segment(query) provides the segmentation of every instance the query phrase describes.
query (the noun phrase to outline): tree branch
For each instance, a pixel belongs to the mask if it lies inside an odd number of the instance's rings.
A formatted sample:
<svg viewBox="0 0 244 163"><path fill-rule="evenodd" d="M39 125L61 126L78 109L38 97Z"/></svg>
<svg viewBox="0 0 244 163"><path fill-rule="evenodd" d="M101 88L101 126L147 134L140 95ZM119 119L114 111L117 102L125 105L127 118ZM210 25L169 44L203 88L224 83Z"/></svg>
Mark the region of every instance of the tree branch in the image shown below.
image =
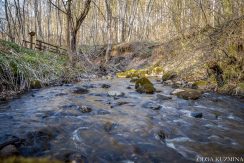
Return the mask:
<svg viewBox="0 0 244 163"><path fill-rule="evenodd" d="M59 7L55 4L51 1L53 0L49 0L50 3L56 8L60 11L64 13L65 14L67 14L67 12L66 12Z"/></svg>

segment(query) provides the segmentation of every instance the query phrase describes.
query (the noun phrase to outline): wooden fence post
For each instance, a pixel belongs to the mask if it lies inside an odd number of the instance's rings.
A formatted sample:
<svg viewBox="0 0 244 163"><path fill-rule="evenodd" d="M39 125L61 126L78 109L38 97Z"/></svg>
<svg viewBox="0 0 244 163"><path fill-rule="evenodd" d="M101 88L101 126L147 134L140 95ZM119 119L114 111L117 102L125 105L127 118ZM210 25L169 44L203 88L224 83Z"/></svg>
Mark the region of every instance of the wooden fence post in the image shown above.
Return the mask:
<svg viewBox="0 0 244 163"><path fill-rule="evenodd" d="M30 33L29 31L30 39L30 43L31 41L30 45L30 49L33 49L34 39L33 39L35 35L35 32L31 31Z"/></svg>

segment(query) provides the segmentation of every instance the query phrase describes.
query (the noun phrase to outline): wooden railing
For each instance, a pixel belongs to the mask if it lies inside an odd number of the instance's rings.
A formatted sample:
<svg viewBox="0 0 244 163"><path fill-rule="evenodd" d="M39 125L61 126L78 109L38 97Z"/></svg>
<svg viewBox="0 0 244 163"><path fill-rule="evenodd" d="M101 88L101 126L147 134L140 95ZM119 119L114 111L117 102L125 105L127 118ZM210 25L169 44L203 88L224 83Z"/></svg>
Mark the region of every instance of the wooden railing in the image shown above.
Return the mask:
<svg viewBox="0 0 244 163"><path fill-rule="evenodd" d="M31 42L26 40L23 40L24 45L26 48L30 48L34 49L33 48L37 49L41 51L48 51L61 54L66 54L67 52L67 50L66 49L59 46L48 43L40 40L36 40L36 43Z"/></svg>

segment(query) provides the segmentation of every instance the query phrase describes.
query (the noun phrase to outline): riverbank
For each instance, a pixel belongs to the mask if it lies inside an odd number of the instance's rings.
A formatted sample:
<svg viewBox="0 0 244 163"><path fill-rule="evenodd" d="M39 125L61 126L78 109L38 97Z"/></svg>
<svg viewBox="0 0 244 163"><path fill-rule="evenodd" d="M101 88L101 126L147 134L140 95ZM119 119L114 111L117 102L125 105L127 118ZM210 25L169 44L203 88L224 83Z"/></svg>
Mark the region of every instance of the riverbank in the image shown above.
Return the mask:
<svg viewBox="0 0 244 163"><path fill-rule="evenodd" d="M3 101L10 99L30 89L32 89L44 87L64 83L68 83L76 80L76 79L82 72L82 68L78 67L70 68L68 62L68 56L47 52L42 52L24 48L14 43L6 41L0 40L0 100Z"/></svg>

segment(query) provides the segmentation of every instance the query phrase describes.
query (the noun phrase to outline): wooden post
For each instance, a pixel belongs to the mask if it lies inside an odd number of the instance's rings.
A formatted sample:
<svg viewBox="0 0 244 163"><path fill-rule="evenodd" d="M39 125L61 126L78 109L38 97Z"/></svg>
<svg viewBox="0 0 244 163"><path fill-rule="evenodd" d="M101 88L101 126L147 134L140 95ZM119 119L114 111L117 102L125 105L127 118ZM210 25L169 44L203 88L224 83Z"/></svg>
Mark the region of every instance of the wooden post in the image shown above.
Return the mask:
<svg viewBox="0 0 244 163"><path fill-rule="evenodd" d="M37 41L39 44L38 43L39 47L38 47L40 51L44 50L42 48L42 42L38 40Z"/></svg>
<svg viewBox="0 0 244 163"><path fill-rule="evenodd" d="M30 49L33 49L34 39L33 39L35 35L35 32L31 31L30 33L29 31L30 39ZM35 47L35 46L34 45L34 47Z"/></svg>

